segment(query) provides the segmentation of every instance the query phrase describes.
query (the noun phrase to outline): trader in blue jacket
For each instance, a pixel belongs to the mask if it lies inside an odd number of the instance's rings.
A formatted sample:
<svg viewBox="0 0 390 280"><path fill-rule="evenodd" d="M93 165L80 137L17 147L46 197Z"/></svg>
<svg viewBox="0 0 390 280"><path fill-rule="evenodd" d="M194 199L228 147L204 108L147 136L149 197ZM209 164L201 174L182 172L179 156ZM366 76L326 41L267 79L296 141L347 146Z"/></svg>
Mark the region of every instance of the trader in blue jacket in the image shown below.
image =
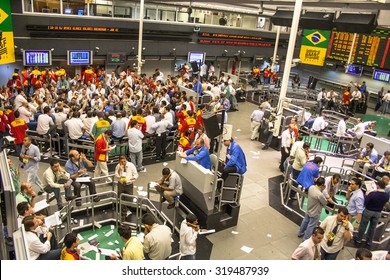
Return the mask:
<svg viewBox="0 0 390 280"><path fill-rule="evenodd" d="M225 181L228 176L229 173L237 173L241 175L242 175L247 171L247 167L245 155L241 147L231 138L232 139L226 139L222 142L227 148L225 164L221 177L222 177Z"/></svg>
<svg viewBox="0 0 390 280"><path fill-rule="evenodd" d="M180 155L181 158L185 158L187 160L192 160L197 162L202 166L207 169L211 170L211 162L210 158L209 151L204 145L204 141L202 138L198 138L195 142L195 147L192 148L186 151L181 154Z"/></svg>

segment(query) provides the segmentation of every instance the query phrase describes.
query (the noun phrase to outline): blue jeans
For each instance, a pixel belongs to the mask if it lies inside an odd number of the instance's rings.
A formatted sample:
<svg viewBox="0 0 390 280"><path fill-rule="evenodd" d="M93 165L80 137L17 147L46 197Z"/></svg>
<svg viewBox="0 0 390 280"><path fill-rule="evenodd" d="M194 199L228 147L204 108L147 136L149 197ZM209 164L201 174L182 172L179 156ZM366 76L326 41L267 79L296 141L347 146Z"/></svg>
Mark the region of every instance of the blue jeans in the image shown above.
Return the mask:
<svg viewBox="0 0 390 280"><path fill-rule="evenodd" d="M328 253L321 247L320 251L321 255L321 260L336 260L338 255L340 251L333 253Z"/></svg>
<svg viewBox="0 0 390 280"><path fill-rule="evenodd" d="M320 219L320 215L312 217L311 217L306 213L304 218L301 224L298 234L298 236L304 235L304 240L306 240L310 238L312 234L314 229L318 223L319 219Z"/></svg>
<svg viewBox="0 0 390 280"><path fill-rule="evenodd" d="M368 223L370 223L366 236L366 242L368 243L372 242L376 227L378 223L381 216L381 212L373 211L366 209L365 208L362 215L362 219L358 230L357 239L359 241L361 241L366 230Z"/></svg>
<svg viewBox="0 0 390 280"><path fill-rule="evenodd" d="M390 102L390 101L387 101L383 102L383 105L382 114L387 114L388 109Z"/></svg>
<svg viewBox="0 0 390 280"><path fill-rule="evenodd" d="M36 259L39 260L60 260L61 253L62 249L54 249L56 250L51 250L49 251L45 254L40 254L40 256Z"/></svg>

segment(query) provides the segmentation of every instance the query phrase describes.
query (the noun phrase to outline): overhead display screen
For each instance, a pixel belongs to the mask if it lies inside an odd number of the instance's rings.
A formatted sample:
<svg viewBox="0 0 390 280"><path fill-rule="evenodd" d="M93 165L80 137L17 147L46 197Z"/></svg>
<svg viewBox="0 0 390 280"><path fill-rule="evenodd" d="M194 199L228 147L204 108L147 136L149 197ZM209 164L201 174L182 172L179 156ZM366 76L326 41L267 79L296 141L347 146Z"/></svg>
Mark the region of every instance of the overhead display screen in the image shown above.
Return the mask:
<svg viewBox="0 0 390 280"><path fill-rule="evenodd" d="M347 68L345 73L357 76L361 76L362 75L363 67L361 65L357 65L350 64Z"/></svg>
<svg viewBox="0 0 390 280"><path fill-rule="evenodd" d="M75 50L71 50L67 52L68 56L68 65L91 65L93 64L92 55L92 51L86 50L77 51Z"/></svg>
<svg viewBox="0 0 390 280"><path fill-rule="evenodd" d="M373 75L373 79L376 80L384 82L389 82L390 80L390 72L379 70L374 70Z"/></svg>
<svg viewBox="0 0 390 280"><path fill-rule="evenodd" d="M124 64L126 61L126 53L124 52L109 52L107 55L107 64L111 65L118 64Z"/></svg>
<svg viewBox="0 0 390 280"><path fill-rule="evenodd" d="M51 65L52 61L51 60L51 51L49 50L41 50L43 51L37 50L25 50L23 53L23 64L26 66L47 66Z"/></svg>
<svg viewBox="0 0 390 280"><path fill-rule="evenodd" d="M379 31L378 32L370 35L362 34L357 34L354 45L352 45L354 34L345 32L332 32L327 54L327 58L345 61L347 61L352 47L351 63L376 67L386 69L390 69L390 35Z"/></svg>

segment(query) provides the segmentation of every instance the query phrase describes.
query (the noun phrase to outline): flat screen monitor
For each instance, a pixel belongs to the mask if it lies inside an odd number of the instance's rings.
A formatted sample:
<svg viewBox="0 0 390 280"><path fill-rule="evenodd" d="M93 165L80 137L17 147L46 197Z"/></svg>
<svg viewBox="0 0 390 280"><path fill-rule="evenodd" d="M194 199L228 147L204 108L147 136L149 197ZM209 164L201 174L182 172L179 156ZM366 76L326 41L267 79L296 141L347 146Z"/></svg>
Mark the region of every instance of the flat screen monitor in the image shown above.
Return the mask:
<svg viewBox="0 0 390 280"><path fill-rule="evenodd" d="M88 50L68 50L67 53L67 57L68 65L92 65L93 63L93 55L92 51Z"/></svg>
<svg viewBox="0 0 390 280"><path fill-rule="evenodd" d="M196 63L200 66L204 63L206 54L205 52L189 52L188 55L188 62L198 62Z"/></svg>
<svg viewBox="0 0 390 280"><path fill-rule="evenodd" d="M361 65L357 65L352 64L348 65L348 66L346 70L346 73L349 74L357 76L361 76L362 75L363 67Z"/></svg>
<svg viewBox="0 0 390 280"><path fill-rule="evenodd" d="M374 70L372 79L384 82L390 82L390 73L389 71L375 70Z"/></svg>
<svg viewBox="0 0 390 280"><path fill-rule="evenodd" d="M72 14L72 9L70 8L65 8L64 10L64 14Z"/></svg>
<svg viewBox="0 0 390 280"><path fill-rule="evenodd" d="M107 55L107 64L109 65L124 64L126 61L126 53L124 52L109 52Z"/></svg>
<svg viewBox="0 0 390 280"><path fill-rule="evenodd" d="M23 53L23 62L24 66L48 66L52 64L51 54L51 50L25 50Z"/></svg>

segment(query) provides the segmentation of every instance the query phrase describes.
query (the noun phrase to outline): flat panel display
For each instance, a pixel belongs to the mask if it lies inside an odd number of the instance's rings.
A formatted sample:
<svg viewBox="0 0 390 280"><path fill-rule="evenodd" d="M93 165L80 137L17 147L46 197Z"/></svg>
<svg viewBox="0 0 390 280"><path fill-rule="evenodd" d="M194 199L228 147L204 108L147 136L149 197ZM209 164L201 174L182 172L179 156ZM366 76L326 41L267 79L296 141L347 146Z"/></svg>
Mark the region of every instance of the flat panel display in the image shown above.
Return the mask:
<svg viewBox="0 0 390 280"><path fill-rule="evenodd" d="M109 65L124 64L126 61L126 53L124 52L109 52L107 55L107 64Z"/></svg>
<svg viewBox="0 0 390 280"><path fill-rule="evenodd" d="M199 66L202 65L205 60L206 53L204 52L189 52L188 55L188 62L197 62L197 63Z"/></svg>
<svg viewBox="0 0 390 280"><path fill-rule="evenodd" d="M362 75L363 67L361 65L357 65L352 64L348 65L348 68L347 68L345 73L357 76L361 76Z"/></svg>
<svg viewBox="0 0 390 280"><path fill-rule="evenodd" d="M372 79L384 82L390 82L390 72L386 71L378 70L374 70Z"/></svg>
<svg viewBox="0 0 390 280"><path fill-rule="evenodd" d="M88 50L68 50L67 53L67 57L68 65L92 65L93 63L93 55L92 51Z"/></svg>
<svg viewBox="0 0 390 280"><path fill-rule="evenodd" d="M26 66L47 66L51 65L52 61L51 56L51 51L49 50L25 50L23 53L23 64Z"/></svg>

